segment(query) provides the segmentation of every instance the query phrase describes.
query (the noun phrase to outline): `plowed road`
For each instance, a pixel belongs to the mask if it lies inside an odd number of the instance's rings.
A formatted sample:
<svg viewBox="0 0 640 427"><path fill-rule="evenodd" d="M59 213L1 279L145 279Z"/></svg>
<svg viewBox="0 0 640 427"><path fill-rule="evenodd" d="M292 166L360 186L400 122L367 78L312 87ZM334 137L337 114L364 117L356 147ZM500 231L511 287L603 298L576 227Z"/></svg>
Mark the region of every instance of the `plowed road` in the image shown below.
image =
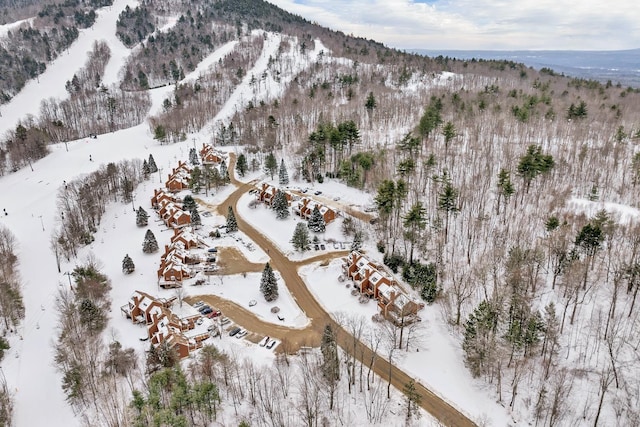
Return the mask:
<svg viewBox="0 0 640 427"><path fill-rule="evenodd" d="M300 263L291 261L267 238L238 215L237 201L254 186L236 180L234 175L235 157L232 153L228 168L232 182L238 188L226 200L218 206L220 214L226 216L228 207L233 205L239 229L249 237L266 252L270 254L270 263L274 270L278 271L294 299L310 320L310 324L302 329L283 327L263 322L250 312L236 304L214 296L204 295L191 298L207 300L230 315L233 320L247 329L258 334L271 336L282 340L280 351L295 351L301 346L319 346L323 330L326 324L331 325L338 338L338 344L347 352L353 352L353 338L341 325L337 324L312 295L299 275L297 269ZM449 426L476 426L471 420L451 405L416 381L416 389L421 397L420 405L443 424ZM412 378L396 366L391 365L379 355L375 355L368 347L358 342L356 354L358 359L367 366L374 360L373 371L382 378L387 379L391 376L391 384L401 391Z"/></svg>

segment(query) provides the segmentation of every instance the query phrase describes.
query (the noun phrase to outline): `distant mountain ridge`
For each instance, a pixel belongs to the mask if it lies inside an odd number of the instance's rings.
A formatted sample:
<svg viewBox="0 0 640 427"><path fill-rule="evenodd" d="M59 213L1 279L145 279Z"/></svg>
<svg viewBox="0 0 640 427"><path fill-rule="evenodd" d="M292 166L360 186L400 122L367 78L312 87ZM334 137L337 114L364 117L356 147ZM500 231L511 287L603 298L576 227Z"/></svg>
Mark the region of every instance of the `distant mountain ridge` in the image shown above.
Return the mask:
<svg viewBox="0 0 640 427"><path fill-rule="evenodd" d="M414 49L410 52L436 57L440 55L460 59L492 59L519 62L536 69L549 68L560 74L606 82L610 79L613 84L619 83L625 86L640 87L640 49L609 51L533 50L494 51L490 50L438 50Z"/></svg>

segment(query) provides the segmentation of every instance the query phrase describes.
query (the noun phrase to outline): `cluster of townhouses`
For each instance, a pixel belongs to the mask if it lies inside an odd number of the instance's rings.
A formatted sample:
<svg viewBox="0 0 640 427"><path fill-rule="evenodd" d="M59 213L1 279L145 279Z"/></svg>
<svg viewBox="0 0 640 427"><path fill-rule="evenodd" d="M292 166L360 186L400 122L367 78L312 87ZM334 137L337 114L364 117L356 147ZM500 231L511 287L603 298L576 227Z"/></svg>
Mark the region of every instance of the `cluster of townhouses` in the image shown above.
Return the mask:
<svg viewBox="0 0 640 427"><path fill-rule="evenodd" d="M317 206L326 224L330 223L332 221L337 217L337 213L329 207L308 197L299 198L288 191L284 190L285 196L291 207L293 212L302 218L308 220L311 218L314 208ZM257 193L257 200L270 206L273 204L273 201L278 190L275 186L267 183L262 183Z"/></svg>
<svg viewBox="0 0 640 427"><path fill-rule="evenodd" d="M172 172L168 175L168 179L165 183L165 187L171 192L175 193L190 188L191 170L185 162L179 161L177 167L172 169Z"/></svg>
<svg viewBox="0 0 640 427"><path fill-rule="evenodd" d="M154 347L166 342L169 347L174 349L181 358L187 357L193 351L203 346L203 341L211 336L207 331L199 331L197 327L197 321L201 316L196 310L184 303L184 311L175 304L176 298L166 299L156 298L142 291L135 291L128 302L121 307L121 311L126 318L131 319L132 323L146 325L147 337Z"/></svg>
<svg viewBox="0 0 640 427"><path fill-rule="evenodd" d="M371 261L358 251L352 251L343 261L343 271L346 276L353 281L354 287L358 289L361 294L376 300L381 314L388 320L398 325L405 325L419 320L418 311L425 307L423 303L412 298L403 290L391 275L386 272L384 266Z"/></svg>
<svg viewBox="0 0 640 427"><path fill-rule="evenodd" d="M191 216L190 212L184 211L181 204L176 197L162 189L155 189L153 197L151 199L151 205L156 211L159 217L168 228L178 228L186 226L191 223Z"/></svg>
<svg viewBox="0 0 640 427"><path fill-rule="evenodd" d="M195 233L191 227L186 227L179 229L175 229L169 245L165 245L164 252L161 258L160 266L157 272L158 280L161 287L180 287L183 280L192 277L192 269L188 266L201 262L200 255L192 255L191 250L197 248L202 248L207 246L205 242Z"/></svg>
<svg viewBox="0 0 640 427"><path fill-rule="evenodd" d="M219 165L222 161L226 159L226 154L214 149L214 147L208 144L203 144L203 146L199 153L202 164L207 165Z"/></svg>

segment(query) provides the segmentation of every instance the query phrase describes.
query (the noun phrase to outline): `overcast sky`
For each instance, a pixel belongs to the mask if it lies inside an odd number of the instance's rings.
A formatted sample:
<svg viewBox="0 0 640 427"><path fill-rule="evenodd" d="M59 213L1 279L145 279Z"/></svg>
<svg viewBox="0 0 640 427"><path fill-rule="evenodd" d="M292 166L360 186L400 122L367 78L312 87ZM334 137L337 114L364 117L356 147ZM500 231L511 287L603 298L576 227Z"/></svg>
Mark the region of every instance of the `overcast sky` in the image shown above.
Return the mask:
<svg viewBox="0 0 640 427"><path fill-rule="evenodd" d="M396 0L266 0L284 9L327 27L358 36L374 39L388 46L403 49L421 48L428 49L480 49L609 50L640 48L640 2L636 0Z"/></svg>

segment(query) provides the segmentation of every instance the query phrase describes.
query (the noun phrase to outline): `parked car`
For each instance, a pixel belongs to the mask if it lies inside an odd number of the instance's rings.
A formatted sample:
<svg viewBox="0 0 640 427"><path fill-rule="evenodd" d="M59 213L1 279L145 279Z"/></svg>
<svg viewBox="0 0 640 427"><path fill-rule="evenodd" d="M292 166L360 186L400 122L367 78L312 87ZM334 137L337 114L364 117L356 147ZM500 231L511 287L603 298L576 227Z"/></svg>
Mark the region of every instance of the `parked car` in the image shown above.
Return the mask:
<svg viewBox="0 0 640 427"><path fill-rule="evenodd" d="M242 329L239 327L235 327L229 332L229 336L233 337L234 336L239 333Z"/></svg>
<svg viewBox="0 0 640 427"><path fill-rule="evenodd" d="M314 192L314 195L318 195L322 194L322 191L318 190Z"/></svg>
<svg viewBox="0 0 640 427"><path fill-rule="evenodd" d="M193 305L194 308L198 308L203 306L204 305L206 304L202 301L199 301L194 304Z"/></svg>
<svg viewBox="0 0 640 427"><path fill-rule="evenodd" d="M266 347L268 349L272 349L276 343L276 340L272 340Z"/></svg>
<svg viewBox="0 0 640 427"><path fill-rule="evenodd" d="M324 244L320 244L320 246L321 250L325 250L326 248Z"/></svg>
<svg viewBox="0 0 640 427"><path fill-rule="evenodd" d="M210 332L217 329L216 325L213 324L211 325L206 329Z"/></svg>
<svg viewBox="0 0 640 427"><path fill-rule="evenodd" d="M217 253L218 251L219 250L215 247L211 248L210 247L207 251L207 252L212 253Z"/></svg>
<svg viewBox="0 0 640 427"><path fill-rule="evenodd" d="M216 262L216 257L208 257L207 260L207 262L212 263Z"/></svg>
<svg viewBox="0 0 640 427"><path fill-rule="evenodd" d="M250 300L249 303L249 307L252 307L256 305L257 303L257 301L255 300Z"/></svg>
<svg viewBox="0 0 640 427"><path fill-rule="evenodd" d="M229 318L225 317L223 317L220 322L222 324L220 325L225 325L231 322Z"/></svg>
<svg viewBox="0 0 640 427"><path fill-rule="evenodd" d="M204 310L209 309L210 309L210 306L206 305L204 305L199 307L198 306L198 310L201 314Z"/></svg>
<svg viewBox="0 0 640 427"><path fill-rule="evenodd" d="M203 318L198 318L196 322L197 325L201 325L203 322L204 321Z"/></svg>
<svg viewBox="0 0 640 427"><path fill-rule="evenodd" d="M261 341L259 344L261 347L265 347L265 345L269 342L270 338L268 335L267 337L266 337L262 340Z"/></svg>
<svg viewBox="0 0 640 427"><path fill-rule="evenodd" d="M202 311L201 312L202 315L207 315L213 312L213 309L209 308L211 307L207 307Z"/></svg>
<svg viewBox="0 0 640 427"><path fill-rule="evenodd" d="M320 249L319 245L317 243L316 245L315 243L314 248L316 251Z"/></svg>
<svg viewBox="0 0 640 427"><path fill-rule="evenodd" d="M222 314L220 310L214 310L210 313L206 315L208 316L206 317L213 318L220 316Z"/></svg>
<svg viewBox="0 0 640 427"><path fill-rule="evenodd" d="M339 198L341 197L337 196L333 198L334 201L338 201L341 199Z"/></svg>
<svg viewBox="0 0 640 427"><path fill-rule="evenodd" d="M247 335L249 331L243 330L238 333L237 333L235 337L238 339L240 339Z"/></svg>

